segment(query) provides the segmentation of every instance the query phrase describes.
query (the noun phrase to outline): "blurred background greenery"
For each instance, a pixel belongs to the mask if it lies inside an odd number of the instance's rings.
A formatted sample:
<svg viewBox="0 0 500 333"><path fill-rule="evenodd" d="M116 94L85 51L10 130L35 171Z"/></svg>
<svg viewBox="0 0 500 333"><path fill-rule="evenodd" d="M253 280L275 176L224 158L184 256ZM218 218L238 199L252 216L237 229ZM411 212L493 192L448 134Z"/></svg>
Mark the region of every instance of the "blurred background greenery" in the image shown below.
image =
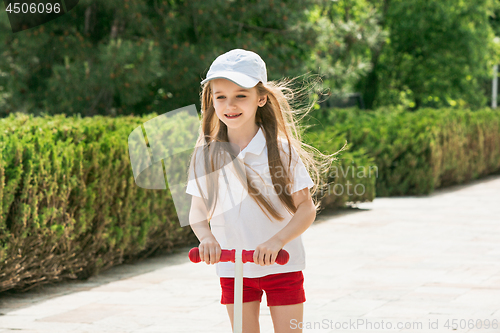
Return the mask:
<svg viewBox="0 0 500 333"><path fill-rule="evenodd" d="M194 103L199 108L200 82L205 76L212 61L219 55L233 48L243 48L257 52L267 63L269 80L301 75L308 73L322 75L324 88L332 95L342 97L354 92L360 93L367 109L385 106L399 106L407 110L415 110L422 107L465 107L475 109L491 104L491 82L493 65L500 62L500 2L492 0L466 1L462 0L284 0L234 0L230 1L198 0L111 0L103 1L81 0L73 10L58 19L15 34L11 32L6 11L0 10L0 117L15 112L37 114L126 115L139 115L155 112L159 114Z"/></svg>

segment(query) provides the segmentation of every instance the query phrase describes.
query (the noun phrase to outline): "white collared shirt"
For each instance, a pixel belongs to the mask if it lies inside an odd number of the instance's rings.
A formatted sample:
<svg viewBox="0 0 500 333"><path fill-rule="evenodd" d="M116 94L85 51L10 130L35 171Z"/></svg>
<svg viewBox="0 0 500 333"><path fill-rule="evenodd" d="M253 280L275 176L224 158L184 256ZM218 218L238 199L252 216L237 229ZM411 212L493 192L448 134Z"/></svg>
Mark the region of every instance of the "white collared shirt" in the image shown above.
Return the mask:
<svg viewBox="0 0 500 333"><path fill-rule="evenodd" d="M233 163L227 164L219 174L219 195L214 214L210 222L211 231L222 249L235 249L254 250L258 245L267 241L288 224L292 217L280 200L273 186L269 169L266 139L261 127L246 147L238 154L236 163L243 161L256 171L254 172L246 166L246 175L261 192L272 204L277 211L285 218L281 221L276 220L266 211L269 216L264 213L256 202L248 193L246 186L237 179ZM251 262L243 263L243 276L249 278L260 277L271 274L299 271L305 269L305 253L301 237L300 235L283 246L290 256L289 262L284 265L275 264L266 266L261 266ZM305 167L292 146L292 159L291 168L293 184L291 194L305 188L311 188L314 184ZM218 277L234 277L234 262L218 262L215 267ZM191 167L186 193L196 196L202 197L194 179L194 174ZM284 139L280 139L282 146L280 151L284 167L288 167L288 142ZM197 175L203 194L207 193L205 176L200 176L198 167ZM203 160L197 154L197 164L202 165Z"/></svg>

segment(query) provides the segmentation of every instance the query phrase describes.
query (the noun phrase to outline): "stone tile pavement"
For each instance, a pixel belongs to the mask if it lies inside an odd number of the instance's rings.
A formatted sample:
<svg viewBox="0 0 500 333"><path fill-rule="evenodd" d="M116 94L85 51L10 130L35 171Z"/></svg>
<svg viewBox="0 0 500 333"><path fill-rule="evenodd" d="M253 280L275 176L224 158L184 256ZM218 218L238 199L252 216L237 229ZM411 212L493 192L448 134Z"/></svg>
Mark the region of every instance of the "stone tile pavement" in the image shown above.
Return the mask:
<svg viewBox="0 0 500 333"><path fill-rule="evenodd" d="M306 252L305 287L307 300L304 306L304 332L489 332L500 332L500 176L496 175L464 185L441 189L429 196L378 198L370 203L358 204L356 208L339 212L323 212L303 235ZM124 333L204 332L209 333L232 332L225 306L220 304L220 285L213 266L191 263L187 256L189 246L172 255L151 258L137 264L117 266L87 281L72 281L17 295L0 295L0 332L47 333L117 332ZM260 315L261 333L274 332L264 293Z"/></svg>

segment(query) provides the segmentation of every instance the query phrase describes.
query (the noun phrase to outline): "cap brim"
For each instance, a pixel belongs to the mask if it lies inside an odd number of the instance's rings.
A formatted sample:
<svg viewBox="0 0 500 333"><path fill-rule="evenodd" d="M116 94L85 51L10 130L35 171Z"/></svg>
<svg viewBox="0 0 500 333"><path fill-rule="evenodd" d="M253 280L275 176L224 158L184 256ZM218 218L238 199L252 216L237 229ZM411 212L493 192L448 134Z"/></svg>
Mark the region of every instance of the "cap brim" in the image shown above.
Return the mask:
<svg viewBox="0 0 500 333"><path fill-rule="evenodd" d="M238 85L244 88L248 89L254 87L260 80L256 79L244 74L236 72L228 71L220 71L211 75L201 82L201 86L202 85L211 80L219 78L223 78L229 80Z"/></svg>

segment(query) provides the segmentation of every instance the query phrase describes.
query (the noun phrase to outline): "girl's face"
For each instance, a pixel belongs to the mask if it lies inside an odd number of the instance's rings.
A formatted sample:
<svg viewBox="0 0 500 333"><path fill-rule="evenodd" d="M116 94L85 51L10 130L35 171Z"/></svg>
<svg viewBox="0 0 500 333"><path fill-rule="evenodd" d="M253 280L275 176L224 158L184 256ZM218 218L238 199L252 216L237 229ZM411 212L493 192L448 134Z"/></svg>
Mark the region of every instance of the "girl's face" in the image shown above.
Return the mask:
<svg viewBox="0 0 500 333"><path fill-rule="evenodd" d="M236 129L253 128L255 121L255 117L258 106L263 106L266 102L267 96L258 97L256 86L249 89L243 88L229 80L223 79L214 79L212 82L212 96L214 108L219 119L227 125L228 129L234 130ZM228 117L228 115L240 115L233 118Z"/></svg>

